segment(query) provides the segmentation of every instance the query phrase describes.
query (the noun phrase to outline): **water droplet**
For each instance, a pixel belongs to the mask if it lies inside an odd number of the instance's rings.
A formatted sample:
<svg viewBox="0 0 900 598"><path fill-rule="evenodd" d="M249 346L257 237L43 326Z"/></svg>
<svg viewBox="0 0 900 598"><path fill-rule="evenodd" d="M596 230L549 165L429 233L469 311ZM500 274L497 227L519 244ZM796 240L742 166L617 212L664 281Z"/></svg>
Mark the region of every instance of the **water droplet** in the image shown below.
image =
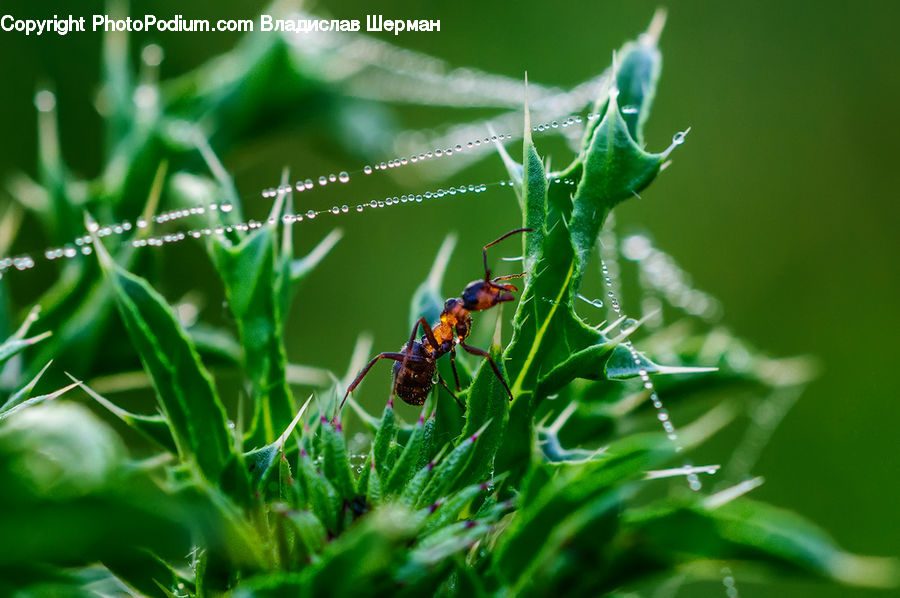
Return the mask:
<svg viewBox="0 0 900 598"><path fill-rule="evenodd" d="M323 175L319 177L318 182L320 186L324 186L327 185L328 181L327 177Z"/></svg>
<svg viewBox="0 0 900 598"><path fill-rule="evenodd" d="M598 308L602 308L604 304L602 300L598 299L590 299L580 294L576 296L579 297L578 298L594 307Z"/></svg>
<svg viewBox="0 0 900 598"><path fill-rule="evenodd" d="M350 178L349 174L345 171L341 171L338 176L338 180L342 183L346 183L349 182Z"/></svg>
<svg viewBox="0 0 900 598"><path fill-rule="evenodd" d="M341 208L341 212L344 213L348 213L349 209L350 208L346 205L342 205Z"/></svg>
<svg viewBox="0 0 900 598"><path fill-rule="evenodd" d="M356 207L356 211L358 212L362 212L364 210L364 206L362 205L357 205Z"/></svg>
<svg viewBox="0 0 900 598"><path fill-rule="evenodd" d="M233 208L232 204L228 203L221 203L219 207L220 211L227 213L232 211L234 209Z"/></svg>
<svg viewBox="0 0 900 598"><path fill-rule="evenodd" d="M622 114L637 114L638 112L638 107L631 105L626 105L628 106L623 106L620 110Z"/></svg>
<svg viewBox="0 0 900 598"><path fill-rule="evenodd" d="M330 211L331 213L336 215L340 213L340 210L338 206L333 206Z"/></svg>
<svg viewBox="0 0 900 598"><path fill-rule="evenodd" d="M674 135L673 134L672 142L673 144L678 145L682 144L685 140L686 132L679 132Z"/></svg>
<svg viewBox="0 0 900 598"><path fill-rule="evenodd" d="M54 93L48 90L40 90L35 96L34 103L37 110L44 113L53 111L56 106L56 97Z"/></svg>
<svg viewBox="0 0 900 598"><path fill-rule="evenodd" d="M308 189L312 189L314 185L313 181L310 179L306 179L304 182L305 188Z"/></svg>
<svg viewBox="0 0 900 598"><path fill-rule="evenodd" d="M316 216L317 215L315 210L310 210L306 213L306 217L309 219L314 219Z"/></svg>

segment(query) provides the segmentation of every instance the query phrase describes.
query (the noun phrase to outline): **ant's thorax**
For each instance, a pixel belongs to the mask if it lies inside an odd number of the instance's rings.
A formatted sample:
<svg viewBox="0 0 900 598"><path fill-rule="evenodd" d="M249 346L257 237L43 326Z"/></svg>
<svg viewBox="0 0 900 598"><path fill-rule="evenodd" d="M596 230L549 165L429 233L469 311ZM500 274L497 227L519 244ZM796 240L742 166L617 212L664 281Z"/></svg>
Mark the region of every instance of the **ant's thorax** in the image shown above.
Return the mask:
<svg viewBox="0 0 900 598"><path fill-rule="evenodd" d="M472 319L469 311L462 306L462 301L448 302L440 316L440 320L432 327L434 337L440 347L436 352L423 336L422 343L429 353L437 353L436 357L449 353L455 344L462 342L468 337L471 327Z"/></svg>

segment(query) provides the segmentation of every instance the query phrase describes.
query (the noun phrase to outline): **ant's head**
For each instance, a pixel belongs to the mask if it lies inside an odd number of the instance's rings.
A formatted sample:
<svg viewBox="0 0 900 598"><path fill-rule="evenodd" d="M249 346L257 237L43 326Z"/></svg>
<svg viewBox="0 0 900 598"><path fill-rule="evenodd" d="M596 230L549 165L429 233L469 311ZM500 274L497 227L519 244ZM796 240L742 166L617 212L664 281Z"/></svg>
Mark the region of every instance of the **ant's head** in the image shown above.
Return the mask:
<svg viewBox="0 0 900 598"><path fill-rule="evenodd" d="M488 309L495 306L500 303L514 300L512 292L518 290L513 284L501 284L493 280L477 280L468 284L462 294L462 303L464 308L469 311L480 311Z"/></svg>

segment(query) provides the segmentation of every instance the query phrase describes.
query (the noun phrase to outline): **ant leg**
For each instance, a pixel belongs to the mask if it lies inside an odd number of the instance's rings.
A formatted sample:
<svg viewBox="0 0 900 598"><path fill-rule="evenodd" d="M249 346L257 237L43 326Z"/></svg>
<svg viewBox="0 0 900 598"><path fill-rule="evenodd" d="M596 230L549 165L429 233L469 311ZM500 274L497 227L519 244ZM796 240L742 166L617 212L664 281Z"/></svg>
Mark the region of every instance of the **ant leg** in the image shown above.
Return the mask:
<svg viewBox="0 0 900 598"><path fill-rule="evenodd" d="M487 244L483 248L483 259L485 274L485 280L490 279L490 271L487 264L487 249L492 246L513 235L519 233L534 231L530 228L520 228L511 231L503 235L497 239Z"/></svg>
<svg viewBox="0 0 900 598"><path fill-rule="evenodd" d="M461 387L458 373L456 365L456 350L455 346L450 350L450 355L451 367L454 375L456 386L457 391L461 391Z"/></svg>
<svg viewBox="0 0 900 598"><path fill-rule="evenodd" d="M442 377L438 373L438 381L447 391L454 399L462 409L464 412L466 409L465 405L462 402L456 395L449 387Z"/></svg>
<svg viewBox="0 0 900 598"><path fill-rule="evenodd" d="M464 350L471 354L483 357L488 360L497 378L500 380L508 394L510 401L512 401L513 397L511 392L497 365L488 352L465 344L466 343L460 343Z"/></svg>
<svg viewBox="0 0 900 598"><path fill-rule="evenodd" d="M339 408L339 412L343 408L344 404L352 391L357 387L368 372L380 359L390 359L396 361L405 361L408 356L406 353L402 353L384 352L374 357L360 372L354 380L348 387Z"/></svg>
<svg viewBox="0 0 900 598"><path fill-rule="evenodd" d="M427 340L432 345L433 349L438 350L440 346L435 337L432 329L424 317L420 317L413 329L413 333L408 348L411 348L412 342L415 338L416 331L418 326L421 325Z"/></svg>

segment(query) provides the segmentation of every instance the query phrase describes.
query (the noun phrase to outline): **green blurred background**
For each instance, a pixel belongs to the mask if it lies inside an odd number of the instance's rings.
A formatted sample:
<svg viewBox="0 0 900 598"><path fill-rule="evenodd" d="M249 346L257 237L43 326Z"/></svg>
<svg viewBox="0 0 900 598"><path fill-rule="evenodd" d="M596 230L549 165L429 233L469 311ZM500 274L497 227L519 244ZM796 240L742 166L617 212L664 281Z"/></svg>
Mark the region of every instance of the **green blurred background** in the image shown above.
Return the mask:
<svg viewBox="0 0 900 598"><path fill-rule="evenodd" d="M641 226L693 276L695 286L718 296L725 308L725 323L771 355L813 354L824 370L784 421L754 471L767 479L757 497L799 511L824 526L851 552L900 555L898 429L900 425L900 389L894 372L900 283L896 151L900 89L896 2L766 2L750 3L681 2L672 4L662 40L663 73L648 130L648 148L662 150L676 130L693 127L674 163L642 196L616 210L620 226ZM306 223L295 230L303 249L312 246L336 223L346 237L301 290L292 310L290 360L343 371L358 332L373 332L376 350L392 350L406 337L408 302L446 233L459 232L459 242L447 276L447 295L478 275L480 245L518 224L512 195L495 190L474 198L459 198ZM390 18L441 18L441 33L380 37L461 65L519 79L526 69L532 81L568 89L608 66L613 50L645 28L658 3L639 1L591 2L381 2L377 9L358 0L306 5L308 10L351 19L376 11ZM58 93L63 153L74 172L95 177L101 167L102 121L92 106L99 75L100 33L32 38L3 32L0 36L0 109L0 177L19 171L35 172L35 122L32 100L37 85L50 85ZM303 129L273 121L255 146L223 157L242 194L253 205L261 188L277 183L283 165L302 177L358 168L365 162L342 149L327 113ZM163 78L180 74L235 46L236 34L133 34L133 54L151 40L164 46ZM315 209L430 188L431 184L380 177L299 198ZM266 4L225 0L183 3L172 0L139 3L131 12L211 18L253 18ZM195 284L217 284L200 248L179 247L167 263L161 290L172 300ZM440 125L482 117L483 111L362 106L395 127ZM736 571L741 596L875 596L881 593L786 581L773 586L754 583ZM2 0L0 11L23 18L103 12L101 2L45 2L38 8L22 0ZM23 305L49 284L54 270L44 267L9 277L13 292ZM505 177L499 159L491 158L449 179L448 183L493 181ZM388 374L386 368L363 388L363 401L381 401ZM722 586L698 583L679 595L722 596ZM16 248L40 254L43 240L28 232ZM557 143L549 145L559 167L566 160Z"/></svg>

